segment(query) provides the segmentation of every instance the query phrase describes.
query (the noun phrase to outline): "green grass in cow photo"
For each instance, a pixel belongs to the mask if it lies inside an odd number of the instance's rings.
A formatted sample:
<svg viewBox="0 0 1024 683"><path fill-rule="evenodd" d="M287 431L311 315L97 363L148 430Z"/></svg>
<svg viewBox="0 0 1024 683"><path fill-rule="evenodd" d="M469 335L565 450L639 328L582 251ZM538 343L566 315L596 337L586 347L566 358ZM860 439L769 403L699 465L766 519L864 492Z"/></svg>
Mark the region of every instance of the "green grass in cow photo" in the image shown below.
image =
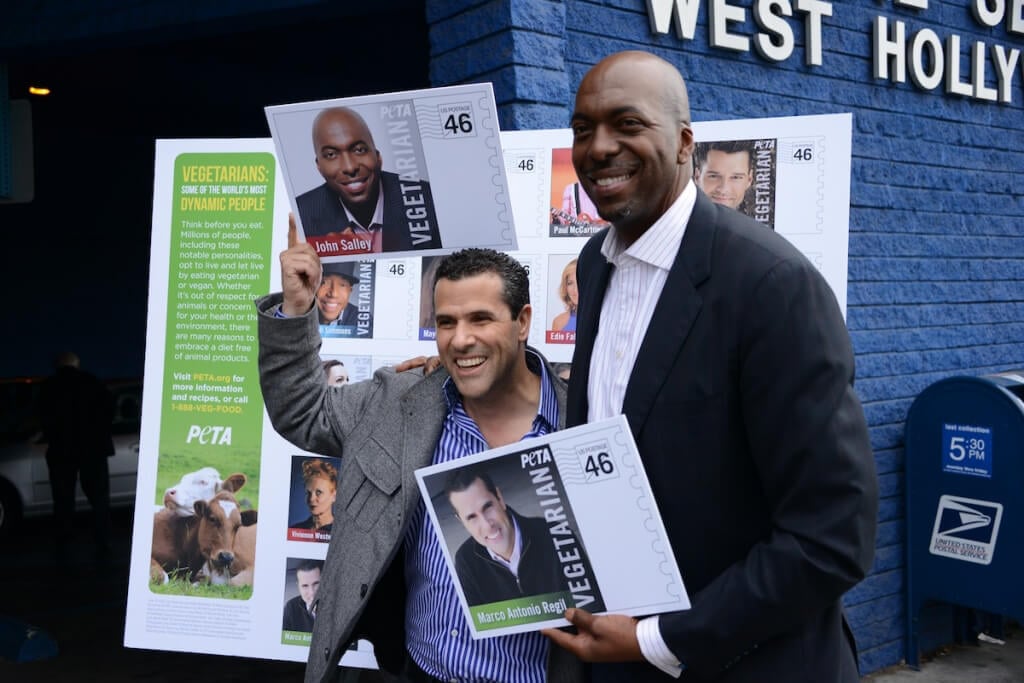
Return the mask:
<svg viewBox="0 0 1024 683"><path fill-rule="evenodd" d="M168 583L164 584L154 581L150 581L150 592L159 595L167 595L245 600L251 599L253 587L249 585L239 586L215 585L202 582L194 584L186 578L171 577Z"/></svg>
<svg viewBox="0 0 1024 683"><path fill-rule="evenodd" d="M206 457L176 453L161 453L158 462L157 484L153 502L158 506L163 506L164 491L179 483L183 475L208 467L216 468L222 479L227 479L231 474L241 473L246 475L246 482L236 495L243 509L258 509L259 495L259 454L229 451L213 459Z"/></svg>

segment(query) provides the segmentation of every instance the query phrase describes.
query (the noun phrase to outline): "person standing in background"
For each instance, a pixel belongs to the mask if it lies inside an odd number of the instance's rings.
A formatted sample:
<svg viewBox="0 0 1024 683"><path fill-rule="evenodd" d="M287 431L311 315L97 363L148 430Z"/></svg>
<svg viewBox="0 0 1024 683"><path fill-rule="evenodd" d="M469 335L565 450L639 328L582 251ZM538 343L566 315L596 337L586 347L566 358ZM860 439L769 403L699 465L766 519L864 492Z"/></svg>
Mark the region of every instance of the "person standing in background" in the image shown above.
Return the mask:
<svg viewBox="0 0 1024 683"><path fill-rule="evenodd" d="M110 535L110 490L107 458L114 454L112 431L114 405L113 396L104 384L93 375L80 369L80 360L74 352L63 352L55 358L55 372L42 387L39 402L39 413L47 448L46 457L53 499L58 547L64 546L73 537L76 481L80 483L93 511L94 537L98 552L103 553L109 549Z"/></svg>

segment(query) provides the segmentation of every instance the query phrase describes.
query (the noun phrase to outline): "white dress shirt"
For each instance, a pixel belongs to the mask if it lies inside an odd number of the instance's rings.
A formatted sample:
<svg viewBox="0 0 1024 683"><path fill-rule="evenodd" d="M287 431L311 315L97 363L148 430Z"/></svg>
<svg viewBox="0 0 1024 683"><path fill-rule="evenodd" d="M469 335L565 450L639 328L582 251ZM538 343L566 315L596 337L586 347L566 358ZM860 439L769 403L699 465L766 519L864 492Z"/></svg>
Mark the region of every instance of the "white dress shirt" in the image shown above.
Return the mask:
<svg viewBox="0 0 1024 683"><path fill-rule="evenodd" d="M628 248L619 238L615 230L609 230L600 250L613 268L601 308L599 327L594 343L588 385L588 423L621 414L626 389L641 346L672 265L675 260L698 193L691 181L669 209ZM638 621L637 635L642 653L650 663L671 676L681 676L682 664L665 643L658 626L658 616Z"/></svg>
<svg viewBox="0 0 1024 683"><path fill-rule="evenodd" d="M344 210L349 221L354 227L356 233L361 232L365 233L370 232L374 229L374 225L380 227L383 223L383 190L380 189L374 212L369 226L364 226L359 222L349 210L339 196L338 200Z"/></svg>
<svg viewBox="0 0 1024 683"><path fill-rule="evenodd" d="M491 558L506 568L518 579L518 569L521 557L522 543L522 537L520 529L514 516L508 515L513 524L514 532L514 540L513 549L509 559L506 560L488 547L486 549Z"/></svg>

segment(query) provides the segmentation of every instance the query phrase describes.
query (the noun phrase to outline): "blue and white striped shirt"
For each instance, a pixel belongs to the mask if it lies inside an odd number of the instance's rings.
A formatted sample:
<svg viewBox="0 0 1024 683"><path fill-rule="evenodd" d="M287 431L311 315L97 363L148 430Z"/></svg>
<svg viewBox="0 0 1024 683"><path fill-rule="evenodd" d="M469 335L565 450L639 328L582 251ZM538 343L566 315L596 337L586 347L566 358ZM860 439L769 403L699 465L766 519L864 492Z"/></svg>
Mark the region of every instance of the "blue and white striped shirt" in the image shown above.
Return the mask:
<svg viewBox="0 0 1024 683"><path fill-rule="evenodd" d="M537 632L474 640L460 606L456 590L447 568L441 546L422 501L418 505L405 540L405 577L408 595L405 619L407 648L412 658L421 669L436 678L463 683L544 683L548 647L547 639ZM450 377L443 385L448 411L433 459L434 464L446 462L487 450L488 446L478 427L464 410L462 398ZM556 396L545 366L538 355L527 349L527 364L533 372L541 376L541 393L538 413L524 439L544 435L557 429L559 410Z"/></svg>

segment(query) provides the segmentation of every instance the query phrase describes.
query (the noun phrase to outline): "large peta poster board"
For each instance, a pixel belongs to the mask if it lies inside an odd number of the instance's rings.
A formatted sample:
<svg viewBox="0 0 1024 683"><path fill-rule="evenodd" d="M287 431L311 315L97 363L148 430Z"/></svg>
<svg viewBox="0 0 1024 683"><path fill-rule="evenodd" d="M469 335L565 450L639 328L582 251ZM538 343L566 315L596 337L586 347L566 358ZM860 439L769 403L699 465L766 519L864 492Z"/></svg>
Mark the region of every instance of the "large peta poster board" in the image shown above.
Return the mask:
<svg viewBox="0 0 1024 683"><path fill-rule="evenodd" d="M143 423L125 641L126 646L301 661L306 659L310 624L303 620L300 591L325 557L330 531L311 527L313 513L305 498L305 476L338 470L338 460L298 451L268 425L258 384L254 297L279 289L277 254L285 248L289 202L273 142L269 140L178 140L157 143ZM738 208L788 238L821 269L845 311L848 228L851 116L822 116L695 123L699 154L719 162L708 176L731 178L733 191L719 190L724 202L743 189ZM604 225L573 186L569 130L501 133L503 156L518 246L512 254L530 268L534 324L529 340L554 362L570 362L574 343L572 262L588 237ZM375 368L435 351L431 287L437 254L327 264L342 269L352 287L334 306L353 313L322 325L325 381L352 382L368 379ZM245 540L230 576L196 562L193 581L164 581L170 548L193 524L196 499L207 513L228 518ZM370 645L362 641L342 661L350 666L375 666ZM748 157L749 182L742 173L717 166ZM752 155L713 148L722 141L753 151ZM196 557L188 547L174 560L190 566Z"/></svg>
<svg viewBox="0 0 1024 683"><path fill-rule="evenodd" d="M852 118L849 114L694 123L696 183L713 199L730 205L786 237L823 272L845 314L846 299ZM577 181L571 160L572 134L567 130L505 132L502 139L520 251L515 255L530 268L534 326L529 339L553 361L570 361L576 332L560 330L560 315L572 312L565 293L565 266L571 263L591 235L606 227Z"/></svg>
<svg viewBox="0 0 1024 683"><path fill-rule="evenodd" d="M325 557L329 531L308 529L302 465L326 472L339 465L335 458L314 458L291 447L268 427L258 381L256 322L252 300L270 290L279 279L276 266L289 207L269 140L157 141L143 422L125 637L126 646L291 660L306 660L311 618L303 621L302 592ZM346 664L375 667L367 642L345 655Z"/></svg>

